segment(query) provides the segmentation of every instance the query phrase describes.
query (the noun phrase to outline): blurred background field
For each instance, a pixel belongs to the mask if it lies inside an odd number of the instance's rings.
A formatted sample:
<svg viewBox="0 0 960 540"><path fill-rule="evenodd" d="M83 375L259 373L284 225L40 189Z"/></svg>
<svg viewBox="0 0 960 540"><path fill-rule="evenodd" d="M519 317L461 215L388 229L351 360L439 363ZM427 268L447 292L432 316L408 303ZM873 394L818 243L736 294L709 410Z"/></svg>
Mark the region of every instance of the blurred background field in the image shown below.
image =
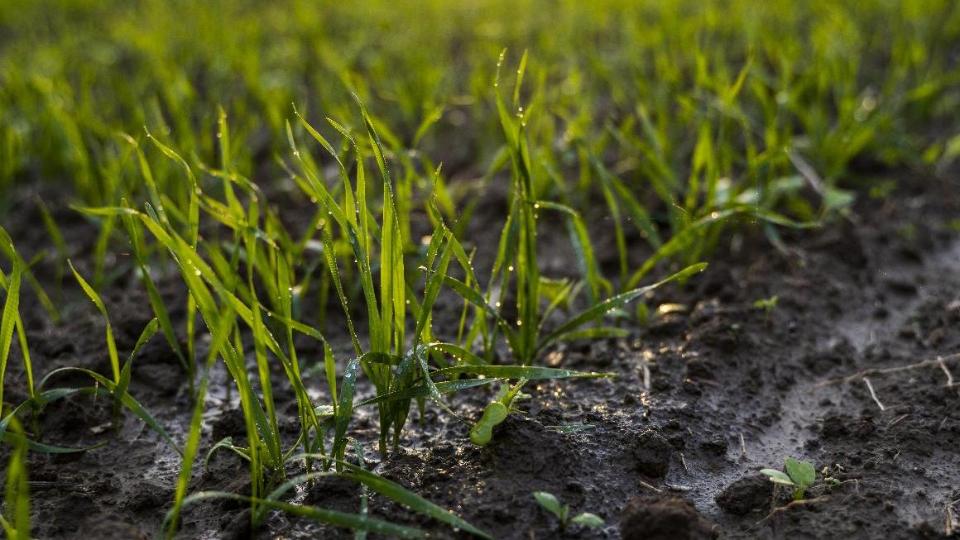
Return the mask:
<svg viewBox="0 0 960 540"><path fill-rule="evenodd" d="M796 150L829 182L867 174L879 168L951 163L960 151L956 125L960 88L958 49L960 10L951 0L798 2L601 0L594 2L515 0L317 2L167 1L7 0L0 11L0 184L39 180L70 184L87 203L107 203L137 183L120 131L140 137L145 126L184 153L213 162L218 105L231 117L236 167L249 175L268 174L275 154L288 148L283 126L295 105L311 120L328 116L358 126L352 91L366 103L390 147L443 164L447 175L473 177L483 173L502 144L491 91L499 53L507 48L506 71L512 71L525 49L530 57L521 101L532 111L530 133L544 180L554 174L558 190L591 183L589 157L594 155L640 193L656 188L680 201L692 195L710 207L704 187L723 177L736 193L760 187L795 172L785 150Z"/></svg>

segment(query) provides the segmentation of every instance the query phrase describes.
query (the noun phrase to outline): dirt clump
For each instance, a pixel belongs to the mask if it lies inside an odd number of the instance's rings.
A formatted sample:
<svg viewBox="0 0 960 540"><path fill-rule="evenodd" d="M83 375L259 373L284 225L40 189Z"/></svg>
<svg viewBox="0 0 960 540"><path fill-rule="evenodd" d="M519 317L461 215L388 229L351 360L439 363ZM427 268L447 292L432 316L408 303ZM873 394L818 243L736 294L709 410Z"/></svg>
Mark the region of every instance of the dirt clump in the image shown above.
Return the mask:
<svg viewBox="0 0 960 540"><path fill-rule="evenodd" d="M620 523L620 532L623 540L705 540L718 537L715 526L700 515L689 502L676 497L654 498L634 497L627 505L623 512Z"/></svg>
<svg viewBox="0 0 960 540"><path fill-rule="evenodd" d="M716 497L716 502L720 508L731 514L738 515L746 515L752 512L765 510L769 507L772 499L773 487L770 481L761 475L750 475L742 478L732 483Z"/></svg>
<svg viewBox="0 0 960 540"><path fill-rule="evenodd" d="M669 468L670 459L674 449L667 439L658 432L651 429L641 433L633 450L633 455L635 459L635 467L640 473L653 478L660 478L666 476Z"/></svg>

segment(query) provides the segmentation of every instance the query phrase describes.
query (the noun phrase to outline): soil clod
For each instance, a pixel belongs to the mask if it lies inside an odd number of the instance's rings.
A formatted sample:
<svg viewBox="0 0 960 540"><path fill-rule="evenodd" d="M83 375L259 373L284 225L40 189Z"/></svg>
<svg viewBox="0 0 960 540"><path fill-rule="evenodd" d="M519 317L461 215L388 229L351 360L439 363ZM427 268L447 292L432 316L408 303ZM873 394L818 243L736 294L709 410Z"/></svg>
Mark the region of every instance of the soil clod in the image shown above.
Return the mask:
<svg viewBox="0 0 960 540"><path fill-rule="evenodd" d="M622 514L620 525L620 532L623 540L705 540L718 537L715 526L700 515L689 502L679 498L652 499L635 496L627 505Z"/></svg>
<svg viewBox="0 0 960 540"><path fill-rule="evenodd" d="M667 475L670 459L674 449L670 442L658 432L652 429L642 432L638 438L633 453L635 460L635 467L643 475L654 478L661 478Z"/></svg>
<svg viewBox="0 0 960 540"><path fill-rule="evenodd" d="M740 479L727 486L716 498L716 502L720 508L731 514L738 515L746 515L752 512L765 510L769 508L773 494L773 485L767 478L760 475L751 475Z"/></svg>

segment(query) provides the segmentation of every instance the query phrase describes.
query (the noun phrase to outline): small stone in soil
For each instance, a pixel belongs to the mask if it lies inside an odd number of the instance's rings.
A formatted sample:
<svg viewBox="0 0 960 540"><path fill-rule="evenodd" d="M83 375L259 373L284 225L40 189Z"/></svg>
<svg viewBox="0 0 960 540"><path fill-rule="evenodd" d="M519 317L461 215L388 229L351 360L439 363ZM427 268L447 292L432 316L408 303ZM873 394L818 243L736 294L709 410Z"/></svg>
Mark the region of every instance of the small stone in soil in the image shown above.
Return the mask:
<svg viewBox="0 0 960 540"><path fill-rule="evenodd" d="M760 475L752 475L741 478L728 486L715 498L718 506L726 512L736 515L745 515L755 511L761 511L769 507L772 499L773 485L768 479Z"/></svg>
<svg viewBox="0 0 960 540"><path fill-rule="evenodd" d="M643 432L639 435L633 453L635 460L635 466L638 471L646 476L656 478L664 477L668 471L670 459L674 449L667 440L656 431L651 429Z"/></svg>
<svg viewBox="0 0 960 540"><path fill-rule="evenodd" d="M147 479L134 484L124 500L121 504L126 509L137 512L159 507L168 503L173 498L173 489L163 485L161 483Z"/></svg>
<svg viewBox="0 0 960 540"><path fill-rule="evenodd" d="M722 436L717 436L700 443L700 448L711 455L718 456L724 456L726 453L728 445L727 441Z"/></svg>

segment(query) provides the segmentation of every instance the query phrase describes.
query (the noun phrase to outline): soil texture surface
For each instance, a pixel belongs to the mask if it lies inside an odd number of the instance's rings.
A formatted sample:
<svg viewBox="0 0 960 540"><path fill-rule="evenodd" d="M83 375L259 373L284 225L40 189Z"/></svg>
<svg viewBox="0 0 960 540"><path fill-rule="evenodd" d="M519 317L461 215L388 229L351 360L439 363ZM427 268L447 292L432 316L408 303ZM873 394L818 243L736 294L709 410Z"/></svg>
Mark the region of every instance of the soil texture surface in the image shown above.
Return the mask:
<svg viewBox="0 0 960 540"><path fill-rule="evenodd" d="M377 424L374 410L360 409L350 433L364 445L365 465L503 539L592 538L654 539L747 538L938 538L960 528L960 242L955 219L960 216L960 187L949 181L904 182L898 192L880 201L861 194L852 212L814 231L783 231L783 249L776 249L758 228L749 228L722 241L708 271L680 286L663 289L647 300L653 314L648 325L630 324L630 338L563 345L546 355L545 365L613 373L615 377L530 384L517 412L495 429L492 443L482 448L470 444L467 430L493 396L490 389L474 389L450 399L458 419L429 406L423 414L413 411L400 449L382 458L376 450ZM180 457L143 423L128 415L116 423L110 400L82 394L51 405L36 418L43 443L99 447L74 455L30 454L29 469L35 532L37 538L154 538L171 503ZM50 324L35 299L25 291L23 303L35 369L42 375L62 366L82 366L109 373L100 315L66 280L56 296L65 316L59 325ZM181 538L350 538L352 533L277 513L252 532L244 504L209 502L186 509ZM134 362L131 392L181 442L192 409L181 367L158 335ZM151 316L146 297L135 278L121 277L104 293L123 358ZM224 436L243 443L244 425L233 395L222 390L226 375L219 373L208 401L201 455ZM198 463L192 489L245 492L247 464L227 450ZM350 512L359 511L362 491L352 482L330 477L292 492L292 500ZM780 468L790 456L814 463L818 482L799 502L758 474L763 467ZM605 529L561 528L530 495L535 491L550 491L577 512L590 511L607 521ZM27 259L51 245L33 227L41 218L26 203L5 222ZM66 208L55 215L77 251L73 260L88 271L97 229ZM463 535L372 494L368 507L371 515L427 528L436 539ZM177 328L183 328L182 285L173 276L162 282ZM296 405L290 392L278 392L279 409L292 443L297 432ZM23 364L13 355L7 384L12 403ZM57 290L53 264L40 263L34 268L38 279ZM312 394L325 398L322 368L306 378ZM320 348L305 341L300 356L306 366L322 358ZM84 379L64 373L51 386L89 384ZM131 263L117 254L117 269ZM329 338L349 345L346 334ZM755 303L767 298L767 310Z"/></svg>

